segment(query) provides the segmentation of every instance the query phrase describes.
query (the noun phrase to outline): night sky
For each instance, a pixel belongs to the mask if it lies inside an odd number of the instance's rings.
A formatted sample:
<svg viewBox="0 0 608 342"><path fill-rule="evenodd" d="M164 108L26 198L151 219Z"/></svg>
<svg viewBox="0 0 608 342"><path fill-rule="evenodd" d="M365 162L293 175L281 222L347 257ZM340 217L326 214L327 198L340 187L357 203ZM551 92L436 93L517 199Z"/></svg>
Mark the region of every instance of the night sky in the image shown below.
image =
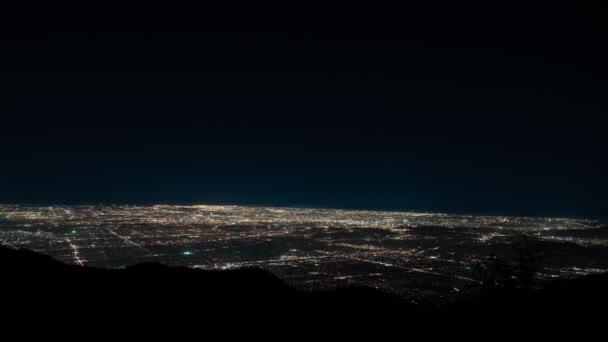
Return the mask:
<svg viewBox="0 0 608 342"><path fill-rule="evenodd" d="M0 203L220 203L358 208L467 213L606 217L608 212L608 137L602 118L607 114L606 11L602 8L565 6L533 7L472 6L433 4L427 7L373 8L195 8L196 1L132 1L26 2L20 7L0 10Z"/></svg>

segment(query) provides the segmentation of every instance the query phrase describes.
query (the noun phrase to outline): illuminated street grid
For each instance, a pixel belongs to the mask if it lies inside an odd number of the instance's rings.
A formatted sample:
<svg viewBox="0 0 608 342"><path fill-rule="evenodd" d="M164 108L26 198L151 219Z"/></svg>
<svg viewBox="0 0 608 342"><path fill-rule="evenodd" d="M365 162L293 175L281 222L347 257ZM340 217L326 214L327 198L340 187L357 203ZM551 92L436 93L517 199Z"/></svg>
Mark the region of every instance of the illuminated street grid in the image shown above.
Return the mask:
<svg viewBox="0 0 608 342"><path fill-rule="evenodd" d="M243 267L259 267L274 273L291 285L303 289L326 289L347 285L372 286L419 302L439 303L459 296L473 288L472 271L476 261L493 253L504 258L514 260L522 232L541 241L541 249L544 254L543 272L539 280L608 271L608 226L606 222L580 219L450 215L426 213L213 205L181 206L160 205L156 206L46 206L0 205L0 241L2 245L39 251L67 263L100 267L122 267L143 262L159 262L174 266L186 266L204 269L229 269Z"/></svg>

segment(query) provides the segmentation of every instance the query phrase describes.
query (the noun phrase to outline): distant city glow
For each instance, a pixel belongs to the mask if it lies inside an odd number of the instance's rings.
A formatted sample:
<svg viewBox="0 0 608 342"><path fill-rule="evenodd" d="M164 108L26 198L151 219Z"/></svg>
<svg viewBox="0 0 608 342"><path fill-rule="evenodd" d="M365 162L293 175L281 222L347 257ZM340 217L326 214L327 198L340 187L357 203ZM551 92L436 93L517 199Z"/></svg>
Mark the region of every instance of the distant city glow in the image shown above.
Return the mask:
<svg viewBox="0 0 608 342"><path fill-rule="evenodd" d="M479 260L492 254L507 258L516 258L517 244L523 233L541 242L544 255L542 272L538 276L540 280L575 276L608 271L608 225L604 221L580 219L458 215L431 213L213 205L178 206L172 205L138 206L97 205L93 206L52 206L0 205L0 244L16 248L25 248L44 253L64 262L99 267L117 268L144 262L160 262L168 265L221 270L248 267L262 268L275 274L291 285L304 290L326 289L347 285L374 287L419 302L440 302L446 298L445 293L464 295L473 282L472 271Z"/></svg>

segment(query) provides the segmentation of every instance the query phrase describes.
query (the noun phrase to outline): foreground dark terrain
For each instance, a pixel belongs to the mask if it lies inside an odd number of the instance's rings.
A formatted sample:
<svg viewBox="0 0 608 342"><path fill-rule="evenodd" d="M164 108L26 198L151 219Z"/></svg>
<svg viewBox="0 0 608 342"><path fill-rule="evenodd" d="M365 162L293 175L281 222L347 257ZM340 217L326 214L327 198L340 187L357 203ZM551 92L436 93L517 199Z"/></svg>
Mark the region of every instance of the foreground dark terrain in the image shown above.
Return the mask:
<svg viewBox="0 0 608 342"><path fill-rule="evenodd" d="M152 263L140 264L124 269L108 270L64 264L48 256L27 250L15 250L0 246L1 290L8 295L4 299L4 304L18 307L39 308L53 308L70 307L79 312L93 312L101 308L128 307L135 311L162 306L180 306L197 308L203 314L230 314L232 318L250 318L255 314L267 314L280 318L314 316L365 318L397 318L422 314L421 310L414 305L396 297L384 294L376 290L362 288L342 289L330 292L307 293L294 290L269 272L257 269L245 269L226 271L205 271L182 267L171 267Z"/></svg>
<svg viewBox="0 0 608 342"><path fill-rule="evenodd" d="M565 334L583 334L596 327L594 322L602 317L608 301L608 278L605 274L588 276L573 280L556 282L540 290L512 289L489 289L476 296L438 310L428 311L395 296L385 294L375 289L347 288L322 292L306 292L295 290L268 272L255 269L245 269L225 271L208 271L164 266L159 264L141 264L124 269L110 270L64 264L44 255L30 251L0 247L0 287L3 294L3 307L14 312L73 314L80 317L96 317L108 312L120 315L127 311L133 316L150 315L169 320L184 316L220 319L232 322L244 320L276 320L298 322L313 319L322 322L349 319L396 319L411 333L440 334L445 333L492 338L525 339L530 332L561 337Z"/></svg>

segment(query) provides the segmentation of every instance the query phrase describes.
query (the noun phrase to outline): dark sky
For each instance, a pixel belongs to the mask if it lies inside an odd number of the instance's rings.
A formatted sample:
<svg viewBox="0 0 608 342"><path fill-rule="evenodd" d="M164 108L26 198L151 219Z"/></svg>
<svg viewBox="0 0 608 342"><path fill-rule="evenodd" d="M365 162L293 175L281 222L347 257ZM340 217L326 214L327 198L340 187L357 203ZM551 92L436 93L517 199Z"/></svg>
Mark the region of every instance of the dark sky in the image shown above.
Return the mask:
<svg viewBox="0 0 608 342"><path fill-rule="evenodd" d="M608 139L603 119L607 112L605 9L569 6L525 7L443 5L435 3L426 7L372 8L204 8L187 1L95 1L26 3L21 7L0 10L0 202L57 203L242 203L562 216L608 216Z"/></svg>

